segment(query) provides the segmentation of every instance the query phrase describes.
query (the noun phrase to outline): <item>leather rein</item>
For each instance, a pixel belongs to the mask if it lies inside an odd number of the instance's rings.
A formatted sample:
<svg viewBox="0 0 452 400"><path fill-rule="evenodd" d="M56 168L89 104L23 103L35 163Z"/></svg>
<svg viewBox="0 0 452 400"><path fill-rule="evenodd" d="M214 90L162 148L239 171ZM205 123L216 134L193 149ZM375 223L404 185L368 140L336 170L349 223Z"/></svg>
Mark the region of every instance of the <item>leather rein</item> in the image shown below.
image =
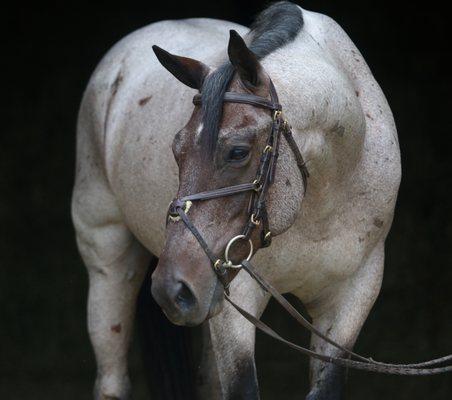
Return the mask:
<svg viewBox="0 0 452 400"><path fill-rule="evenodd" d="M182 221L195 237L211 262L212 267L225 290L225 298L236 310L259 330L305 355L340 366L344 367L396 375L427 375L438 374L452 371L452 365L438 366L452 360L452 354L447 356L419 363L407 364L394 364L375 361L371 358L366 358L342 346L318 330L289 303L276 289L259 275L249 261L254 253L253 244L250 238L255 228L261 226L260 237L261 247L268 247L271 243L271 234L266 206L266 196L269 187L274 181L276 165L279 153L279 146L282 134L292 151L301 174L305 191L307 186L308 171L301 153L293 137L291 128L282 115L282 109L273 83L270 80L270 100L263 97L248 94L232 92L225 92L223 102L242 103L270 110L272 114L272 126L260 158L260 161L254 181L189 195L173 200L170 204L167 216L167 222L173 222ZM330 356L319 353L286 340L265 324L233 302L229 296L229 286L228 273L230 269L243 269L291 315L298 323L345 354L347 358ZM207 200L239 194L250 192L250 198L248 208L248 220L241 234L231 238L225 249L224 259L220 258L211 250L201 234L188 217L188 213L194 202ZM232 246L238 240L247 240L250 248L248 256L240 264L234 265L229 257L229 253ZM201 94L196 94L192 102L197 106L202 103Z"/></svg>

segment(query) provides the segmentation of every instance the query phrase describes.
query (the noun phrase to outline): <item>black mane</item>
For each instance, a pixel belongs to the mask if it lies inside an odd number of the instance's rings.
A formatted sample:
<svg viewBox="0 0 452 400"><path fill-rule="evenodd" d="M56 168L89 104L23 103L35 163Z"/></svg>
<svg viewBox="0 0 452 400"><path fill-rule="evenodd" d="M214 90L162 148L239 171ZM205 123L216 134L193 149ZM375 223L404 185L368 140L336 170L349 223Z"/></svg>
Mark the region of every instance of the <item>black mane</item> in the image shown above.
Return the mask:
<svg viewBox="0 0 452 400"><path fill-rule="evenodd" d="M282 1L271 5L259 14L252 25L250 33L252 39L249 47L256 55L260 60L277 49L292 41L303 27L303 16L299 7L292 3L286 1ZM219 127L222 115L223 103L222 99L224 94L228 88L233 77L235 70L231 63L228 61L207 77L204 83L201 91L202 97L203 129L201 134L203 143L208 149L211 155L215 148L217 140Z"/></svg>

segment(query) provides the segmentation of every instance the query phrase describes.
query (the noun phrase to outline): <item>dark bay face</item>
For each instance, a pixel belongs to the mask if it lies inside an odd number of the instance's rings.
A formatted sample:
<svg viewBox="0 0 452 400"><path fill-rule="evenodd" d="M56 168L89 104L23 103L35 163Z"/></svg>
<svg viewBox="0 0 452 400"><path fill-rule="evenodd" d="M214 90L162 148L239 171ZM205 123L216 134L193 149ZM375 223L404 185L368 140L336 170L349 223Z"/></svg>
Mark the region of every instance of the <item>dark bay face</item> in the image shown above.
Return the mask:
<svg viewBox="0 0 452 400"><path fill-rule="evenodd" d="M201 112L200 107L196 107L190 120L184 128L176 134L173 144L173 152L179 168L179 187L177 199L195 193L254 181L261 155L271 128L272 119L269 111L243 104L227 103L224 107L217 143L213 154L209 154L203 142ZM195 325L214 315L222 309L223 287L213 271L210 261L190 231L180 222L168 222L165 248L153 276L153 294L171 321L177 324L188 325ZM218 257L222 259L225 246L231 238L242 233L249 217L247 211L250 193L243 193L237 195L193 203L188 214L191 221L201 233L209 246ZM233 248L233 257L238 261L246 257L249 251L248 244L238 242ZM243 85L232 82L231 91L244 91ZM258 232L252 237L255 248L259 247Z"/></svg>

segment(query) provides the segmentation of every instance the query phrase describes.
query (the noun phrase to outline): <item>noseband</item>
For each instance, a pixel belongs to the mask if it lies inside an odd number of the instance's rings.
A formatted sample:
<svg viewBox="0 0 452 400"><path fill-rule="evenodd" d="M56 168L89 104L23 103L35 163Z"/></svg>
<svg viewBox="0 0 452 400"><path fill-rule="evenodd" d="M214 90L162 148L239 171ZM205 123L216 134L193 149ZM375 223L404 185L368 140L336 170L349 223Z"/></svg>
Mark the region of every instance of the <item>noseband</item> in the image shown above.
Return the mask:
<svg viewBox="0 0 452 400"><path fill-rule="evenodd" d="M271 236L266 205L266 196L269 188L274 180L276 166L279 153L280 135L284 136L295 157L296 162L301 174L305 191L309 174L300 151L293 137L291 129L287 122L282 115L282 109L273 83L270 80L270 100L263 97L250 94L231 92L226 92L222 101L226 102L246 104L270 110L272 114L272 126L269 132L265 147L262 151L255 179L251 182L193 194L171 201L168 213L168 220L175 222L182 220L195 237L210 260L214 271L224 286L227 294L229 285L227 270L242 268L242 264L234 265L229 256L232 245L239 240L248 241L250 249L246 261L250 260L253 254L253 244L250 238L252 233L256 227L261 227L260 236L261 247L268 247L271 243ZM244 193L251 192L247 210L248 218L241 234L233 237L226 246L223 259L216 256L209 247L200 233L190 220L187 214L195 201L202 201ZM197 94L192 101L196 105L201 105L201 95Z"/></svg>
<svg viewBox="0 0 452 400"><path fill-rule="evenodd" d="M412 364L394 364L378 362L360 355L340 345L318 330L293 307L274 287L263 279L255 270L250 261L253 254L253 244L250 238L252 233L256 227L261 226L261 231L260 235L261 247L268 247L271 243L271 234L266 206L266 195L270 186L274 180L281 136L282 134L292 151L301 174L305 191L309 174L300 151L294 139L289 125L282 115L282 108L279 103L276 91L270 80L270 100L259 96L232 92L225 92L223 102L247 104L270 110L272 114L272 126L267 139L266 145L262 151L255 179L251 182L193 194L174 200L170 203L166 222L176 222L181 220L195 237L210 260L214 271L225 288L225 298L236 310L257 328L273 338L304 354L322 361L332 363L339 366L382 373L400 375L430 375L452 371L452 366L434 367L452 360L451 355L420 363ZM229 296L229 290L228 269L239 269L242 268L292 316L297 322L345 354L348 358L328 356L300 346L284 339L264 323L247 312L231 300ZM207 200L239 194L247 192L251 193L248 208L248 219L241 234L234 237L227 244L224 253L224 259L217 257L209 247L200 233L188 217L188 213L194 202ZM232 246L237 240L248 240L250 248L248 256L239 265L234 265L229 257L229 253ZM192 101L196 106L201 104L201 95L197 94Z"/></svg>

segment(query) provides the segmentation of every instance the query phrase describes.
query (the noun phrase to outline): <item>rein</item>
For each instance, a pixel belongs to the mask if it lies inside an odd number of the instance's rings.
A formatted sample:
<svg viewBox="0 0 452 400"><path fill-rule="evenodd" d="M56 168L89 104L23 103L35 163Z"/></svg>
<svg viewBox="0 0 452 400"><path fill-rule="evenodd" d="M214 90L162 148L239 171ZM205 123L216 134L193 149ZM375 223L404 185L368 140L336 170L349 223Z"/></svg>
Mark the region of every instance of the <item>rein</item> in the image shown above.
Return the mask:
<svg viewBox="0 0 452 400"><path fill-rule="evenodd" d="M447 356L424 362L411 364L395 364L378 362L360 355L340 345L318 330L291 305L277 290L259 275L249 261L254 253L253 244L250 238L252 233L256 227L261 226L260 239L262 247L268 247L271 243L271 234L266 206L266 196L269 186L273 183L279 151L280 138L282 134L293 153L302 177L305 193L309 175L305 162L292 134L291 128L282 116L282 109L273 83L270 80L270 100L259 96L232 92L225 92L223 101L250 105L267 109L272 112L272 126L262 153L255 178L252 183L245 183L193 194L173 200L170 204L167 216L167 223L182 221L195 237L211 262L212 267L225 290L225 298L236 310L259 330L305 355L327 362L344 367L396 375L430 375L448 372L452 371L452 366L433 367L452 360L452 354ZM303 347L286 340L261 321L250 314L232 301L229 295L229 286L228 269L243 269L291 315L298 323L345 354L350 358L334 357L325 355ZM189 211L194 202L207 200L239 194L247 192L251 192L248 208L248 220L241 234L230 239L224 251L224 259L218 257L210 248L199 231L193 224L188 216ZM234 265L229 257L231 246L238 240L248 241L250 249L248 256L240 264ZM201 94L196 94L192 102L198 106L202 103Z"/></svg>

